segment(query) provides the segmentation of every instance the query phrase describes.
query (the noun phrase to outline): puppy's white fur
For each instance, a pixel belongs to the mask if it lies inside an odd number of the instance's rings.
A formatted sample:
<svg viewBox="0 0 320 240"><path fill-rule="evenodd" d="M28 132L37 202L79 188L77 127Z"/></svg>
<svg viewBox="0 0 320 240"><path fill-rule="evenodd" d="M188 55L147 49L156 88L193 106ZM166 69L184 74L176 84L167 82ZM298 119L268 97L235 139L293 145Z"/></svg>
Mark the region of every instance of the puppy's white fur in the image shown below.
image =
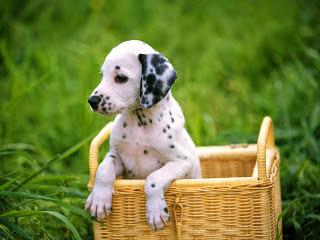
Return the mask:
<svg viewBox="0 0 320 240"><path fill-rule="evenodd" d="M102 219L112 211L111 204L114 191L113 183L117 175L122 175L126 178L146 179L145 191L147 200L146 207L146 215L148 223L154 230L161 230L170 219L164 194L172 181L181 178L201 178L200 165L195 146L184 127L185 122L183 114L178 104L173 98L170 89L157 104L149 104L155 96L150 93L145 98L149 106L141 104L141 96L152 80L143 82L142 67L146 67L139 60L140 54L145 54L147 60L159 55L166 66L164 73L157 75L159 84L161 79L169 77L174 71L171 64L161 55L148 45L140 41L127 41L113 49L106 58L101 70L103 75L102 80L91 96L98 96L102 99L95 111L107 116L117 114L110 137L110 150L98 168L94 187L87 200L86 209L90 209L92 216ZM128 76L128 82L118 84L115 80L118 74ZM146 71L154 73L156 69L149 64ZM168 88L168 83L161 85L162 89Z"/></svg>

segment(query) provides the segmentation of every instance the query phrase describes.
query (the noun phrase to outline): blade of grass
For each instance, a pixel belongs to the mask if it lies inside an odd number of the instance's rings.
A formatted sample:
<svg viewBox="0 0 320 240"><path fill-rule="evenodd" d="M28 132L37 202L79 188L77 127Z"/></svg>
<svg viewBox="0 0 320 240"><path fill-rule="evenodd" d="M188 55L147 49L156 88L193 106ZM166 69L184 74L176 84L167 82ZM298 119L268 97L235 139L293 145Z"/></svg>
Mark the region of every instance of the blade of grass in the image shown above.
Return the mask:
<svg viewBox="0 0 320 240"><path fill-rule="evenodd" d="M15 239L11 236L9 236L11 235L0 226L0 237L1 235L7 238L8 239Z"/></svg>
<svg viewBox="0 0 320 240"><path fill-rule="evenodd" d="M86 218L92 222L93 221L97 222L103 225L104 226L109 227L96 219L92 219L89 213L85 212L84 210L73 205L62 201L60 200L44 196L33 194L21 192L17 192L1 191L0 194L0 196L15 198L38 199L36 200L39 200L50 201L56 204L69 210L70 211L82 216Z"/></svg>
<svg viewBox="0 0 320 240"><path fill-rule="evenodd" d="M43 182L58 183L62 181L67 181L69 182L76 181L78 182L82 180L80 179L87 178L88 178L88 175L47 175L43 176L38 176L38 177L31 180L29 184L41 183Z"/></svg>
<svg viewBox="0 0 320 240"><path fill-rule="evenodd" d="M277 226L276 230L277 228L276 240L279 240L280 238L279 226L278 225L280 221L283 217L288 211L290 208L290 202L288 206L288 207L285 208L281 213L278 218L277 222Z"/></svg>
<svg viewBox="0 0 320 240"><path fill-rule="evenodd" d="M37 215L44 214L44 212L35 210L22 210L20 211L15 211L7 212L0 215L3 217L21 217L32 216Z"/></svg>
<svg viewBox="0 0 320 240"><path fill-rule="evenodd" d="M11 172L2 176L0 176L0 180L4 178L8 177L22 171L22 169L20 170L16 170L18 171Z"/></svg>
<svg viewBox="0 0 320 240"><path fill-rule="evenodd" d="M80 191L76 189L64 187L58 187L50 185L29 184L27 184L23 186L25 187L23 188L28 189L41 191L45 191L47 192L49 191L59 193L64 193L72 195L77 197L84 198L86 197L86 195Z"/></svg>
<svg viewBox="0 0 320 240"><path fill-rule="evenodd" d="M34 146L30 144L22 143L13 143L11 144L7 144L0 146L0 149L1 151L6 150L27 150L35 152L38 152L37 148Z"/></svg>
<svg viewBox="0 0 320 240"><path fill-rule="evenodd" d="M22 203L8 209L7 209L3 212L1 214L8 212L14 209L29 203L32 202L39 200L37 199L31 199L33 200L26 201ZM46 195L49 196L51 195Z"/></svg>
<svg viewBox="0 0 320 240"><path fill-rule="evenodd" d="M32 174L30 175L17 186L15 190L19 189L20 187L29 181L33 178L35 177L44 170L50 166L56 161L60 159L60 155L58 155L54 157L42 167L38 170Z"/></svg>
<svg viewBox="0 0 320 240"><path fill-rule="evenodd" d="M7 188L19 178L24 175L19 175L21 176L18 176L10 181L0 186L0 191L2 191L6 189Z"/></svg>
<svg viewBox="0 0 320 240"><path fill-rule="evenodd" d="M80 240L82 239L78 232L72 223L63 215L59 213L52 211L45 211L27 210L24 210L20 211L16 211L8 212L4 214L1 215L1 217L23 217L39 215L44 214L46 213L54 216L63 221L70 229L74 235L76 239Z"/></svg>
<svg viewBox="0 0 320 240"><path fill-rule="evenodd" d="M72 223L64 216L59 213L52 211L42 211L44 212L52 215L55 216L67 224L77 240L82 240L82 239L78 232Z"/></svg>
<svg viewBox="0 0 320 240"><path fill-rule="evenodd" d="M36 176L42 172L56 162L64 159L72 154L82 147L83 145L93 138L96 134L97 133L94 133L70 148L60 155L60 154L56 156L53 158L37 171L30 175L23 181L18 185L17 189L28 182Z"/></svg>
<svg viewBox="0 0 320 240"><path fill-rule="evenodd" d="M0 224L2 224L7 227L12 231L15 232L21 236L27 239L28 240L32 240L32 238L26 233L15 224L11 222L5 218L1 216L0 217Z"/></svg>
<svg viewBox="0 0 320 240"><path fill-rule="evenodd" d="M312 213L308 214L307 215L302 218L304 219L311 219L320 220L320 215L319 214L315 214Z"/></svg>

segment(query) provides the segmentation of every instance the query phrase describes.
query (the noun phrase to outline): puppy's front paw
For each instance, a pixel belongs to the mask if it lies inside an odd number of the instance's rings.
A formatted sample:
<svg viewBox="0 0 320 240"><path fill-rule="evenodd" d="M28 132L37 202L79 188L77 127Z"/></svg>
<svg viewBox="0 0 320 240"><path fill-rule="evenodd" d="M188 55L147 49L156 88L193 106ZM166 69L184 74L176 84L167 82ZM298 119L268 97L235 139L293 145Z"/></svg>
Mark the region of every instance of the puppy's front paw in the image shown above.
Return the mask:
<svg viewBox="0 0 320 240"><path fill-rule="evenodd" d="M168 210L167 205L164 199L165 198L152 198L154 199L147 200L146 207L146 215L149 226L151 226L152 230L155 231L162 230L165 226L166 223L170 221L170 217L168 213Z"/></svg>
<svg viewBox="0 0 320 240"><path fill-rule="evenodd" d="M112 199L112 194L114 194L114 190L112 188L112 190L105 188L94 188L88 198L86 202L85 210L89 210L90 208L90 212L92 217L96 217L99 219L104 219L107 214L108 217L110 213L111 215L112 209L111 205Z"/></svg>

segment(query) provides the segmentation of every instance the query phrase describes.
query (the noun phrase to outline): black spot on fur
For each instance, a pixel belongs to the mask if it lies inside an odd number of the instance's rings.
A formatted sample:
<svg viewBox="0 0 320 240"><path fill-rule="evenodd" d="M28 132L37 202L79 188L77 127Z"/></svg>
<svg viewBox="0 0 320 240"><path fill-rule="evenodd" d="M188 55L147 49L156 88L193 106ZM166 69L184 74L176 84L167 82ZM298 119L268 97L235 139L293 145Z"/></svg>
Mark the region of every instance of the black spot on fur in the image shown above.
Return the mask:
<svg viewBox="0 0 320 240"><path fill-rule="evenodd" d="M168 210L166 206L163 210L164 210L164 212L168 213Z"/></svg>
<svg viewBox="0 0 320 240"><path fill-rule="evenodd" d="M99 91L95 91L94 94L97 94L98 92Z"/></svg>
<svg viewBox="0 0 320 240"><path fill-rule="evenodd" d="M163 117L163 115L164 114L160 113L160 117Z"/></svg>
<svg viewBox="0 0 320 240"><path fill-rule="evenodd" d="M107 108L110 110L111 110L111 107Z"/></svg>
<svg viewBox="0 0 320 240"><path fill-rule="evenodd" d="M145 118L145 116L142 112L142 117Z"/></svg>
<svg viewBox="0 0 320 240"><path fill-rule="evenodd" d="M141 104L145 104L146 102L146 97L144 96L142 96L141 100Z"/></svg>
<svg viewBox="0 0 320 240"><path fill-rule="evenodd" d="M99 95L102 99L103 95L102 94Z"/></svg>
<svg viewBox="0 0 320 240"><path fill-rule="evenodd" d="M158 65L160 66L156 67L156 73L160 76L163 74L168 67L168 66L164 64L162 65Z"/></svg>
<svg viewBox="0 0 320 240"><path fill-rule="evenodd" d="M152 182L151 187L154 188L155 186L154 182L153 184Z"/></svg>
<svg viewBox="0 0 320 240"><path fill-rule="evenodd" d="M103 106L107 103L106 102L104 99L101 105L102 106Z"/></svg>
<svg viewBox="0 0 320 240"><path fill-rule="evenodd" d="M169 79L168 80L168 85L171 87L177 78L176 71L175 73L174 69Z"/></svg>
<svg viewBox="0 0 320 240"><path fill-rule="evenodd" d="M163 82L160 80L158 80L155 84L152 91L153 95L158 96L160 96L160 98L163 94L162 90L163 86Z"/></svg>
<svg viewBox="0 0 320 240"><path fill-rule="evenodd" d="M111 106L111 103L108 103L108 106Z"/></svg>
<svg viewBox="0 0 320 240"><path fill-rule="evenodd" d="M171 118L172 123L174 123L174 118Z"/></svg>
<svg viewBox="0 0 320 240"><path fill-rule="evenodd" d="M108 96L106 96L106 100L109 100L111 98Z"/></svg>
<svg viewBox="0 0 320 240"><path fill-rule="evenodd" d="M167 101L169 101L169 95L167 98Z"/></svg>
<svg viewBox="0 0 320 240"><path fill-rule="evenodd" d="M141 127L141 125L138 121L138 126Z"/></svg>
<svg viewBox="0 0 320 240"><path fill-rule="evenodd" d="M123 124L123 128L124 128L128 125L127 124L125 121Z"/></svg>
<svg viewBox="0 0 320 240"><path fill-rule="evenodd" d="M147 77L146 83L148 87L151 86L152 87L156 80L156 76L153 74L148 74Z"/></svg>
<svg viewBox="0 0 320 240"><path fill-rule="evenodd" d="M159 96L154 96L154 98L152 100L153 105L154 105L160 101L161 99L161 97Z"/></svg>
<svg viewBox="0 0 320 240"><path fill-rule="evenodd" d="M171 139L172 137L172 135L168 135L168 138Z"/></svg>
<svg viewBox="0 0 320 240"><path fill-rule="evenodd" d="M120 69L120 66L117 65L116 67L115 65L115 69L118 70Z"/></svg>
<svg viewBox="0 0 320 240"><path fill-rule="evenodd" d="M125 139L126 139L126 135L123 135L122 138Z"/></svg>
<svg viewBox="0 0 320 240"><path fill-rule="evenodd" d="M117 158L113 155L109 155L110 157L115 158Z"/></svg>
<svg viewBox="0 0 320 240"><path fill-rule="evenodd" d="M166 200L163 198L161 198L161 200Z"/></svg>
<svg viewBox="0 0 320 240"><path fill-rule="evenodd" d="M152 119L149 119L149 122L152 123L153 122Z"/></svg>
<svg viewBox="0 0 320 240"><path fill-rule="evenodd" d="M102 109L103 112L106 112L106 108L104 106Z"/></svg>
<svg viewBox="0 0 320 240"><path fill-rule="evenodd" d="M164 127L163 132L166 133L166 129Z"/></svg>
<svg viewBox="0 0 320 240"><path fill-rule="evenodd" d="M144 150L144 154L148 154L148 151L146 150Z"/></svg>
<svg viewBox="0 0 320 240"><path fill-rule="evenodd" d="M139 111L136 111L136 114L139 121L139 125L138 123L139 126L144 125L146 125L146 122L143 121L140 115Z"/></svg>
<svg viewBox="0 0 320 240"><path fill-rule="evenodd" d="M142 74L145 74L147 69L147 55L145 54L139 54L138 59L139 57L139 60L142 65Z"/></svg>
<svg viewBox="0 0 320 240"><path fill-rule="evenodd" d="M175 146L174 145L170 145L170 148L175 148Z"/></svg>
<svg viewBox="0 0 320 240"><path fill-rule="evenodd" d="M168 123L167 128L170 129L170 125Z"/></svg>
<svg viewBox="0 0 320 240"><path fill-rule="evenodd" d="M153 54L152 56L151 63L154 67L158 67L156 66L161 65L165 63L166 61L166 59L160 54Z"/></svg>
<svg viewBox="0 0 320 240"><path fill-rule="evenodd" d="M111 213L113 209L112 208L111 206L110 209Z"/></svg>
<svg viewBox="0 0 320 240"><path fill-rule="evenodd" d="M171 111L169 111L170 117L172 115Z"/></svg>
<svg viewBox="0 0 320 240"><path fill-rule="evenodd" d="M129 170L128 173L131 174L131 170Z"/></svg>

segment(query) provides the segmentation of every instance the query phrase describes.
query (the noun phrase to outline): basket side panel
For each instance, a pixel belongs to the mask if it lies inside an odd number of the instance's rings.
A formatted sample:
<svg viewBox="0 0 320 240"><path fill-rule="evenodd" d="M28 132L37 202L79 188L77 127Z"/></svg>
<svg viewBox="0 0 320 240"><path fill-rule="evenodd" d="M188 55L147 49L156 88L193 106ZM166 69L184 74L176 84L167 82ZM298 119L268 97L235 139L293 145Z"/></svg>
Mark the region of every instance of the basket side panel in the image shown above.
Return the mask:
<svg viewBox="0 0 320 240"><path fill-rule="evenodd" d="M218 178L241 177L251 177L252 175L256 159L254 156L250 158L228 159L221 158L201 159L200 160L202 175L203 178Z"/></svg>
<svg viewBox="0 0 320 240"><path fill-rule="evenodd" d="M229 146L211 147L201 147L197 148L198 154L199 154L202 173L203 178L217 178L240 177L251 177L256 160L257 155L256 154L257 145L250 145L245 147L235 148Z"/></svg>
<svg viewBox="0 0 320 240"><path fill-rule="evenodd" d="M198 191L191 195L189 190L189 194L184 194L180 199L184 208L182 235L182 239L219 239L223 240L236 239L242 240L249 239L275 239L271 237L271 228L272 216L269 209L270 196L273 188L269 186L266 189L264 185L263 189L259 187L243 188L222 188L196 190Z"/></svg>

